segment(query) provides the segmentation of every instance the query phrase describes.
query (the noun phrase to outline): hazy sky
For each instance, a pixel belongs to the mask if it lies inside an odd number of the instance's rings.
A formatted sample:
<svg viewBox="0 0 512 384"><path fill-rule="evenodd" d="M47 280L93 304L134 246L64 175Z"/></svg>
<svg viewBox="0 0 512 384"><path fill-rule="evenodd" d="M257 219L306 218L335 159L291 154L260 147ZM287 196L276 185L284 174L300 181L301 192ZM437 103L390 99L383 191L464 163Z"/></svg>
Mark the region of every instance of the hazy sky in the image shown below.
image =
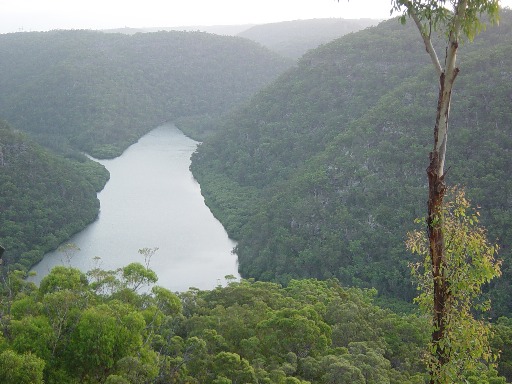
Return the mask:
<svg viewBox="0 0 512 384"><path fill-rule="evenodd" d="M251 1L235 0L61 0L0 0L0 33L58 29L94 29L128 27L168 27L192 25L210 25L263 23L290 20L333 17L342 18L375 18L382 19L389 18L390 0L339 0L296 0L255 0ZM502 6L512 6L512 0L502 0Z"/></svg>

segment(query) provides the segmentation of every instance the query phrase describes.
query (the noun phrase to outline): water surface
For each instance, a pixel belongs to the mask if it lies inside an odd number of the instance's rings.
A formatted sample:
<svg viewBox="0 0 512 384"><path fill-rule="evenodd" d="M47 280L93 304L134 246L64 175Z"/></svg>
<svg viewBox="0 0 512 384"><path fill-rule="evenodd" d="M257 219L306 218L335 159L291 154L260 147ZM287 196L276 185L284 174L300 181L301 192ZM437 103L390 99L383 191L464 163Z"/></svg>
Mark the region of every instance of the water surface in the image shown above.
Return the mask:
<svg viewBox="0 0 512 384"><path fill-rule="evenodd" d="M215 219L206 205L200 191L200 187L189 170L191 154L195 151L197 144L172 125L157 127L115 159L98 161L110 171L110 180L98 195L101 205L100 218L69 240L81 249L68 261L64 253L54 252L47 254L41 262L31 270L37 272L36 283L55 265L70 265L85 271L95 268L99 256L99 265L104 269L115 269L136 261L144 263L144 258L137 251L142 248L159 248L151 259L150 266L159 276L158 284L174 291L182 291L192 287L203 289L212 289L220 282L224 282L224 276L231 274L238 277L236 255L231 253L235 243L229 239L222 225Z"/></svg>

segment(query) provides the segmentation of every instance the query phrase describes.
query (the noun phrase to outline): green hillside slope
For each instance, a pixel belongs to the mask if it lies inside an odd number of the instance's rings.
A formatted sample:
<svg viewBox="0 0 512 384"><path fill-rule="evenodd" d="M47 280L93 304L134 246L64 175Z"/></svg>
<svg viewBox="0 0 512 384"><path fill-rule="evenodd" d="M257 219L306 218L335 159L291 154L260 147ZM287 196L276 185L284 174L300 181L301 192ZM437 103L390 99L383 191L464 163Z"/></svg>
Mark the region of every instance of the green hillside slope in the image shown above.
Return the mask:
<svg viewBox="0 0 512 384"><path fill-rule="evenodd" d="M377 288L380 293L408 300L415 294L409 276L408 263L411 259L403 243L407 230L413 229L413 220L424 215L426 202L426 167L435 112L436 87L434 74L417 32L411 25L402 26L394 19L374 27L339 39L310 52L299 61L299 66L289 71L223 123L223 130L202 145L193 159L192 170L199 180L208 204L238 242L240 272L246 277L284 282L297 277L338 278L343 284ZM469 197L482 208L483 224L488 227L490 238L500 243L505 275L494 287L495 314L510 313L509 292L512 234L511 183L512 113L510 107L512 84L512 73L508 64L512 61L512 12L503 12L500 28L491 28L474 43L465 45L461 54L461 71L454 95L448 159L448 183L467 185Z"/></svg>
<svg viewBox="0 0 512 384"><path fill-rule="evenodd" d="M59 157L45 150L22 134L15 132L6 124L0 121L0 244L5 248L4 261L9 269L27 269L42 258L44 253L56 247L96 218L99 207L99 202L96 197L96 192L102 188L108 178L108 172L103 166L84 157L73 161Z"/></svg>
<svg viewBox="0 0 512 384"><path fill-rule="evenodd" d="M88 31L53 31L42 33L21 33L0 35L0 116L18 128L29 132L45 144L61 148L68 143L97 157L110 157L119 155L127 146L161 122L185 117L221 114L250 96L288 67L291 63L248 39L220 36L197 32L165 32L136 34L132 36Z"/></svg>

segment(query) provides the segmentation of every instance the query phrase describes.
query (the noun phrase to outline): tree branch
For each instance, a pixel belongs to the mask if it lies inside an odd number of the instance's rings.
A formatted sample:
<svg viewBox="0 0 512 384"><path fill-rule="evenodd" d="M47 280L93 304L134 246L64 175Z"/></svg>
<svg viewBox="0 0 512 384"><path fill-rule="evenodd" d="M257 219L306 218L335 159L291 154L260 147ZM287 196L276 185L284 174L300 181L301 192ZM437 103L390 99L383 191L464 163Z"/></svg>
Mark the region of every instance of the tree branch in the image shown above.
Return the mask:
<svg viewBox="0 0 512 384"><path fill-rule="evenodd" d="M420 33L424 43L426 50L430 57L434 66L438 76L441 76L443 70L440 64L438 57L432 44L431 37L425 34L424 29L418 16L414 11L411 3L411 7L407 6L409 11L410 15L414 21Z"/></svg>

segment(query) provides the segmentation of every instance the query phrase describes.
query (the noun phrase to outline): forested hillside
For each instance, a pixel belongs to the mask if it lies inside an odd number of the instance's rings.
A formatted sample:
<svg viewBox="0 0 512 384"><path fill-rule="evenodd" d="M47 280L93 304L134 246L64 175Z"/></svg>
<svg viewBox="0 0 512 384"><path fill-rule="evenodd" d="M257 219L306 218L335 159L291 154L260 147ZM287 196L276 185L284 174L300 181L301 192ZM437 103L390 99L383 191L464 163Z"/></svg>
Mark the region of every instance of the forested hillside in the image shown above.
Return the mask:
<svg viewBox="0 0 512 384"><path fill-rule="evenodd" d="M4 262L11 269L20 269L25 270L41 259L44 253L56 247L96 218L99 207L99 202L95 193L102 188L108 178L108 171L101 165L82 156L72 160L62 158L51 153L36 144L25 135L14 131L5 123L0 120L0 243L5 249Z"/></svg>
<svg viewBox="0 0 512 384"><path fill-rule="evenodd" d="M379 20L369 19L349 19L331 18L329 19L321 19L299 20L290 21L257 25L239 33L238 36L253 40L287 57L298 59L307 51L329 42L346 34L358 31L371 26L378 24Z"/></svg>
<svg viewBox="0 0 512 384"><path fill-rule="evenodd" d="M423 346L428 338L426 319L413 315L399 315L373 305L374 290L344 289L335 281L295 280L285 288L272 283L228 280L228 286L210 291L191 290L177 295L161 287L155 287L147 293L138 292L155 281L155 273L141 265L132 264L118 271L93 271L86 275L75 269L58 267L42 280L39 289L14 274L1 288L0 310L3 334L0 338L0 379L3 384L81 383L134 384L138 383L197 384L260 383L277 384L326 384L339 383L362 384L421 384L426 382L426 374L422 361ZM509 364L511 324L501 320L495 327L494 351L501 349L507 357L499 368L500 374L510 375ZM469 383L503 384L506 380L494 370L480 365L461 376Z"/></svg>
<svg viewBox="0 0 512 384"><path fill-rule="evenodd" d="M405 233L414 227L413 220L424 215L426 204L426 173L431 133L435 116L435 102L438 90L430 60L413 25L402 26L394 19L375 27L343 37L306 54L298 64L223 122L221 131L202 144L193 158L192 168L201 185L208 204L238 242L237 251L241 276L284 283L297 277L338 278L343 285L377 288L380 294L407 300L414 296L408 265L411 259L404 246ZM499 27L490 27L471 44L462 46L459 78L452 103L448 183L465 185L474 205L481 206L482 218L490 239L500 244L504 275L492 288L494 316L512 313L510 300L512 225L512 155L512 71L512 11L503 11Z"/></svg>
<svg viewBox="0 0 512 384"><path fill-rule="evenodd" d="M41 33L20 33L0 35L0 116L17 128L28 132L43 143L56 149L61 149L70 145L97 157L115 157L141 136L162 122L186 117L219 115L246 99L290 66L290 62L258 44L242 38L219 36L198 32L165 32L136 34L132 36L88 31L52 31Z"/></svg>

